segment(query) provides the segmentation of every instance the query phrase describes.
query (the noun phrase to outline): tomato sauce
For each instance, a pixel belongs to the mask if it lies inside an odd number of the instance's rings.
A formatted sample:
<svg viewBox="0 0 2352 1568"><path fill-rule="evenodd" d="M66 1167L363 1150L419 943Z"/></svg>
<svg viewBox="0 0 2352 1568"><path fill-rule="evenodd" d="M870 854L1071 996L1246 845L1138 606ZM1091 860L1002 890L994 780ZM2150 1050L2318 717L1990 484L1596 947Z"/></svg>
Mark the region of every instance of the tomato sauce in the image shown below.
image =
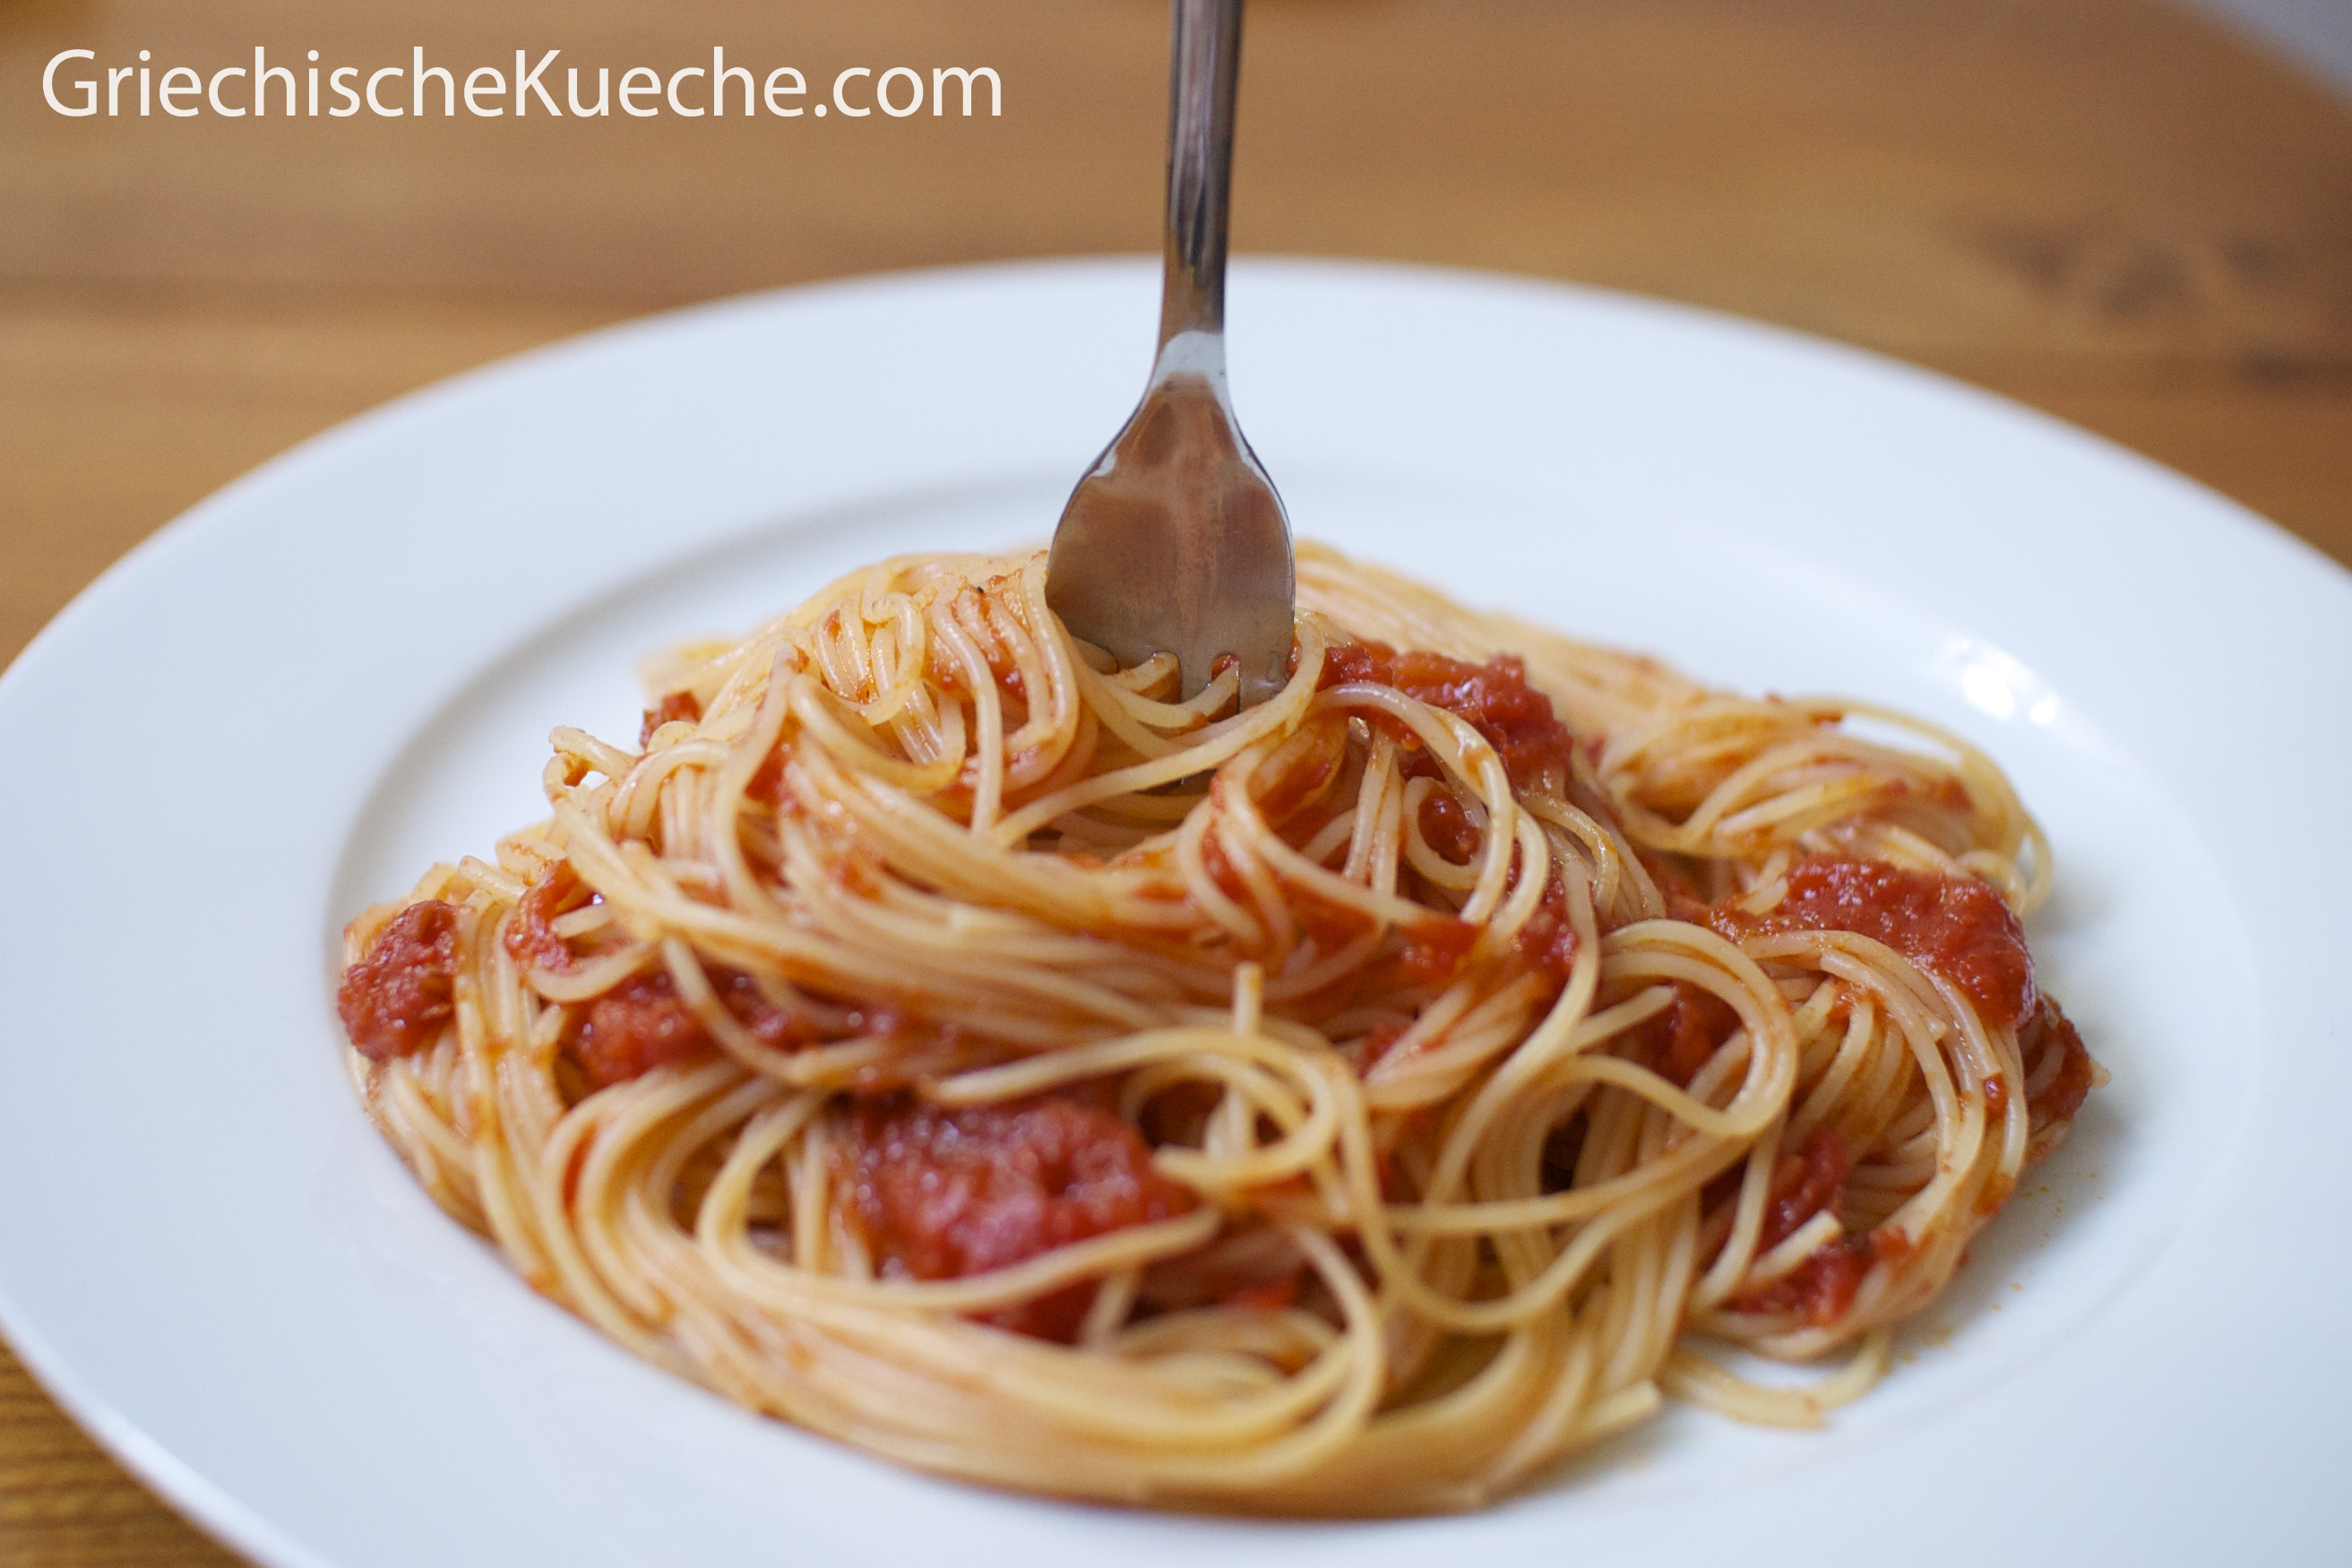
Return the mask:
<svg viewBox="0 0 2352 1568"><path fill-rule="evenodd" d="M1250 1280L1223 1292L1221 1305L1247 1310L1267 1311L1282 1310L1295 1304L1299 1295L1299 1273L1296 1271L1288 1274Z"/></svg>
<svg viewBox="0 0 2352 1568"><path fill-rule="evenodd" d="M1877 1257L1874 1237L1844 1238L1819 1248L1795 1269L1767 1286L1735 1298L1731 1305L1739 1311L1760 1313L1793 1312L1804 1326L1819 1328L1832 1325L1847 1315L1862 1280Z"/></svg>
<svg viewBox="0 0 2352 1568"><path fill-rule="evenodd" d="M1516 787L1523 788L1548 778L1555 790L1566 786L1573 735L1555 716L1549 697L1528 686L1523 659L1504 654L1481 666L1422 650L1398 651L1380 642L1357 642L1334 646L1327 651L1318 688L1358 681L1390 686L1412 698L1445 710L1466 721L1494 746Z"/></svg>
<svg viewBox="0 0 2352 1568"><path fill-rule="evenodd" d="M1365 1037L1359 1071L1359 1077L1369 1077L1372 1070L1392 1052L1406 1031L1404 1026L1391 1023L1381 1023L1374 1026Z"/></svg>
<svg viewBox="0 0 2352 1568"><path fill-rule="evenodd" d="M338 1010L352 1046L372 1061L382 1062L419 1050L432 1041L453 1017L458 910L445 901L425 900L399 911L376 937L363 956L347 969L338 991Z"/></svg>
<svg viewBox="0 0 2352 1568"><path fill-rule="evenodd" d="M1322 952L1328 953L1364 934L1375 925L1372 918L1354 907L1334 903L1304 889L1295 889L1290 903L1290 910L1302 934Z"/></svg>
<svg viewBox="0 0 2352 1568"><path fill-rule="evenodd" d="M1213 884L1228 899L1238 904L1247 906L1251 901L1249 889L1239 870L1226 855L1218 834L1213 831L1203 836L1202 855L1204 868Z"/></svg>
<svg viewBox="0 0 2352 1568"><path fill-rule="evenodd" d="M1328 793L1347 757L1348 726L1343 715L1333 715L1309 723L1292 736L1257 770L1257 781L1265 781L1271 770L1271 780L1253 799L1258 813L1271 826L1281 827Z"/></svg>
<svg viewBox="0 0 2352 1568"><path fill-rule="evenodd" d="M1678 981L1673 983L1674 996L1668 1006L1643 1022L1636 1038L1637 1058L1677 1087L1685 1087L1741 1024L1738 1013L1719 997L1701 987Z"/></svg>
<svg viewBox="0 0 2352 1568"><path fill-rule="evenodd" d="M713 1041L676 991L675 983L667 973L635 977L586 1005L585 1019L571 1043L572 1053L592 1085L600 1088L631 1080L658 1067L698 1058L713 1048Z"/></svg>
<svg viewBox="0 0 2352 1568"><path fill-rule="evenodd" d="M1734 1298L1733 1308L1745 1312L1795 1313L1806 1326L1823 1327L1843 1319L1870 1267L1893 1246L1875 1237L1843 1237L1815 1249L1798 1268L1769 1284ZM1820 1213L1834 1211L1851 1165L1851 1152L1839 1135L1824 1124L1817 1126L1795 1152L1782 1154L1774 1166L1757 1249L1759 1256L1780 1244ZM1738 1172L1737 1166L1710 1194L1718 1202L1737 1193Z"/></svg>
<svg viewBox="0 0 2352 1568"><path fill-rule="evenodd" d="M950 611L959 628L974 642L993 683L1005 694L1025 700L1025 683L1011 647L1005 642L983 607L985 596L1001 593L1011 579L1001 575L978 585L968 585L958 593ZM960 659L945 658L937 666L940 686L950 691L965 691L970 682Z"/></svg>
<svg viewBox="0 0 2352 1568"><path fill-rule="evenodd" d="M1285 889L1285 904L1300 935L1325 953L1332 952L1372 929L1374 919L1358 909L1326 900L1313 891L1295 887ZM1206 835L1202 846L1203 865L1213 884L1228 899L1245 909L1256 909L1256 898L1239 869L1227 856L1216 833ZM1452 942L1447 932L1439 931L1419 963L1452 972L1445 954L1457 954L1469 946L1469 938ZM1412 941L1420 927L1407 932L1407 941ZM1442 922L1448 927L1462 923L1449 920Z"/></svg>
<svg viewBox="0 0 2352 1568"><path fill-rule="evenodd" d="M2005 1116L2009 1099L2007 1084L2003 1076L1997 1071L1985 1079L1982 1088L1986 1101L1988 1119L1997 1122Z"/></svg>
<svg viewBox="0 0 2352 1568"><path fill-rule="evenodd" d="M719 1048L664 970L634 976L583 1005L567 1047L592 1086L601 1088L635 1079L658 1067L696 1059ZM555 864L523 894L503 936L508 952L520 963L555 974L573 972L578 963L566 940L553 928L555 920L592 902L594 896L567 861ZM706 975L721 1004L760 1040L775 1048L788 1048L814 1042L819 1034L813 1025L770 1004L749 974L721 966L708 966Z"/></svg>
<svg viewBox="0 0 2352 1568"><path fill-rule="evenodd" d="M654 707L644 710L638 743L641 753L648 745L654 733L665 724L676 721L698 722L703 715L698 699L691 691L675 691L664 694Z"/></svg>
<svg viewBox="0 0 2352 1568"><path fill-rule="evenodd" d="M1995 888L1973 877L1913 872L1877 862L1819 856L1800 863L1789 872L1787 893L1770 912L1757 918L1720 906L1710 916L1717 929L1736 940L1743 931L1846 931L1882 942L1967 994L1986 1025L2012 1028L2033 1015L2037 996L2032 963L2021 924Z"/></svg>
<svg viewBox="0 0 2352 1568"><path fill-rule="evenodd" d="M1047 1251L1122 1228L1181 1215L1195 1205L1190 1190L1157 1173L1141 1137L1112 1110L1074 1094L1057 1094L1013 1103L948 1109L900 1099L861 1104L850 1116L847 1184L855 1217L886 1273L922 1279L956 1279L1013 1266ZM1095 1294L1090 1281L982 1318L1012 1331L1065 1342L1074 1340Z"/></svg>
<svg viewBox="0 0 2352 1568"><path fill-rule="evenodd" d="M1780 1244L1820 1213L1834 1207L1850 1168L1850 1153L1843 1139L1824 1123L1816 1126L1795 1153L1784 1153L1775 1163L1759 1247L1761 1252Z"/></svg>
<svg viewBox="0 0 2352 1568"><path fill-rule="evenodd" d="M551 928L554 919L589 902L590 895L568 861L558 862L529 888L519 901L515 917L509 924L503 939L508 952L519 963L552 973L567 973L574 964L568 942Z"/></svg>
<svg viewBox="0 0 2352 1568"><path fill-rule="evenodd" d="M1467 865L1478 852L1484 843L1484 834L1472 822L1457 799L1448 789L1433 789L1422 801L1416 822L1422 837L1440 857L1453 865Z"/></svg>
<svg viewBox="0 0 2352 1568"><path fill-rule="evenodd" d="M1564 984L1571 972L1578 949L1578 937L1568 910L1565 888L1556 872L1549 880L1540 904L1514 939L1515 951L1524 962L1548 973L1558 984Z"/></svg>
<svg viewBox="0 0 2352 1568"><path fill-rule="evenodd" d="M1709 924L1710 900L1700 882L1695 867L1682 856L1644 851L1636 847L1636 854L1663 899L1668 918L1690 923Z"/></svg>
<svg viewBox="0 0 2352 1568"><path fill-rule="evenodd" d="M593 1086L601 1088L633 1079L658 1067L693 1060L717 1050L717 1044L677 991L671 974L664 971L632 978L586 1004L584 1018L570 1043L571 1053ZM819 1033L812 1024L770 1005L750 975L722 967L706 971L718 998L751 1034L771 1047L785 1048L814 1043Z"/></svg>
<svg viewBox="0 0 2352 1568"><path fill-rule="evenodd" d="M1414 982L1426 984L1441 984L1452 978L1476 941L1479 928L1456 918L1441 916L1419 921L1404 929L1405 943L1401 955L1402 966Z"/></svg>
<svg viewBox="0 0 2352 1568"><path fill-rule="evenodd" d="M2020 1053L2031 1078L2042 1055L2053 1048L2063 1054L2057 1075L2028 1104L2030 1125L2037 1131L2073 1120L2095 1081L2096 1069L2077 1031L2053 999L2041 997L2033 1016L2019 1034Z"/></svg>

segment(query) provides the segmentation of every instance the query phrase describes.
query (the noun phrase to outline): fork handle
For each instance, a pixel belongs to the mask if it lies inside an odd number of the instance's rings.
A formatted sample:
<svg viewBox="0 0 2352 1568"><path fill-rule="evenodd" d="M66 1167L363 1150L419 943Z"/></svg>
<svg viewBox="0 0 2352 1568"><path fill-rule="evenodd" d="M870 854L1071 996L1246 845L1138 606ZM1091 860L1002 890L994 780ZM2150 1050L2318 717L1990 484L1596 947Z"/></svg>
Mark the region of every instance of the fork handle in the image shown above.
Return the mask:
<svg viewBox="0 0 2352 1568"><path fill-rule="evenodd" d="M1168 190L1160 346L1183 332L1223 334L1230 179L1243 0L1172 0L1171 82Z"/></svg>

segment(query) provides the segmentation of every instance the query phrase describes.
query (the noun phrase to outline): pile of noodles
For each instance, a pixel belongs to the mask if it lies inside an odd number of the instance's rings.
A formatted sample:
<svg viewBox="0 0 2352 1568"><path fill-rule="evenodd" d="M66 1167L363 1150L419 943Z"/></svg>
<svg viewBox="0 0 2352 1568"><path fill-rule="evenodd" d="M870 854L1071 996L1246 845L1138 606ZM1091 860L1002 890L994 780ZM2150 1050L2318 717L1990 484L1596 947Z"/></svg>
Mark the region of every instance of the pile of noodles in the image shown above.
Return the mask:
<svg viewBox="0 0 2352 1568"><path fill-rule="evenodd" d="M1579 645L1312 548L1302 551L1295 675L1270 701L1236 712L1231 669L1185 701L1166 658L1122 670L1067 636L1045 607L1043 555L896 559L850 575L740 643L690 647L659 660L641 751L559 729L545 783L553 816L352 922L350 963L415 906L443 904L449 1003L400 1048L349 1056L373 1116L438 1203L498 1245L529 1282L632 1351L746 1405L908 1464L1003 1486L1102 1500L1295 1512L1397 1512L1475 1506L1679 1395L1750 1420L1808 1425L1880 1375L1892 1326L1933 1296L2025 1168L2055 1143L2094 1070L2052 1009L2005 1019L1892 939L1773 920L1799 867L1864 861L2029 910L2047 890L2049 853L1998 769L1949 734L1850 703L1726 696L1642 658ZM1100 1168L1126 1217L971 1272L921 1266L875 1225L902 1161L1037 1120L1045 1104L1081 1129L1116 1121L1141 1169ZM1383 681L1369 643L1533 688L1572 741L1521 755L1475 698L1444 706ZM595 1056L597 1001L620 994L671 1007L678 1055L616 1063ZM1725 1369L1725 1349L1836 1362L1806 1387L1762 1386Z"/></svg>

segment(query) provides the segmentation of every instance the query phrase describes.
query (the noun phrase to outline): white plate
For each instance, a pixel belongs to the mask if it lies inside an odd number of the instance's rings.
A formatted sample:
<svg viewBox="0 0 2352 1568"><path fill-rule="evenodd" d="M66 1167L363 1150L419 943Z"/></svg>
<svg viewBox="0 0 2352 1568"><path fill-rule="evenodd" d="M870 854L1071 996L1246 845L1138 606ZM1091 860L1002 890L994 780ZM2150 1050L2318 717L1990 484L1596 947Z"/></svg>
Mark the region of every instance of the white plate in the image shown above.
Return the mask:
<svg viewBox="0 0 2352 1568"><path fill-rule="evenodd" d="M0 1019L0 1325L47 1386L133 1468L225 1539L269 1565L873 1563L1373 1564L1736 1554L1745 1563L2341 1560L2352 1550L2352 1339L2343 1333L2352 1062L2343 1000L2352 578L2227 502L2132 456L1978 393L1854 353L1689 310L1530 283L1343 265L1250 264L1234 280L1234 385L1245 422L1302 531L1572 631L1657 651L1707 679L1752 689L1833 690L1902 705L1969 733L2010 768L2057 846L2061 891L2032 930L2045 975L2115 1078L1915 1333L1887 1384L1818 1436L1759 1432L1680 1411L1597 1455L1565 1482L1474 1518L1358 1526L1199 1521L1035 1502L911 1476L762 1420L639 1364L531 1293L427 1202L366 1124L342 1079L330 1002L333 932L362 903L538 815L541 737L559 721L633 733L635 657L682 634L742 628L853 563L904 548L1042 539L1073 479L1129 406L1148 359L1154 270L1121 261L938 273L760 297L628 326L462 378L351 424L233 485L137 552L61 616L0 684L0 812L10 878L0 937L13 970Z"/></svg>

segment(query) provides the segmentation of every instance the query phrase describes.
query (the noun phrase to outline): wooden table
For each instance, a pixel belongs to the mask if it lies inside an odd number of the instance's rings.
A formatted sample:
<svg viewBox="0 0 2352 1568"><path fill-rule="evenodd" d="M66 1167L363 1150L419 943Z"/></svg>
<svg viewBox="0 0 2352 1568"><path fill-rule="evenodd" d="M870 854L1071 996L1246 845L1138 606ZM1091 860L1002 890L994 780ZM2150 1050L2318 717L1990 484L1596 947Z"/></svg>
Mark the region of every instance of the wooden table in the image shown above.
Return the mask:
<svg viewBox="0 0 2352 1568"><path fill-rule="evenodd" d="M294 442L401 392L525 346L650 310L746 289L887 268L1157 247L1165 14L1159 0L931 0L583 7L546 0L417 0L399 7L273 0L18 0L0 16L0 660L111 560L205 493ZM2075 420L2201 479L2352 563L2352 110L2206 24L2134 0L1257 0L1248 39L1234 238L1243 250L1370 256L1520 271L1660 294L1805 328L1933 365ZM634 119L61 117L44 106L37 79L57 50L94 48L104 65L239 65L261 43L277 64L404 64L420 40L435 63L506 65L523 46L590 68L706 64L713 43L753 66L796 65L822 88L842 66L992 66L1005 85L1002 117ZM231 1561L119 1472L0 1351L0 1565L219 1563Z"/></svg>

